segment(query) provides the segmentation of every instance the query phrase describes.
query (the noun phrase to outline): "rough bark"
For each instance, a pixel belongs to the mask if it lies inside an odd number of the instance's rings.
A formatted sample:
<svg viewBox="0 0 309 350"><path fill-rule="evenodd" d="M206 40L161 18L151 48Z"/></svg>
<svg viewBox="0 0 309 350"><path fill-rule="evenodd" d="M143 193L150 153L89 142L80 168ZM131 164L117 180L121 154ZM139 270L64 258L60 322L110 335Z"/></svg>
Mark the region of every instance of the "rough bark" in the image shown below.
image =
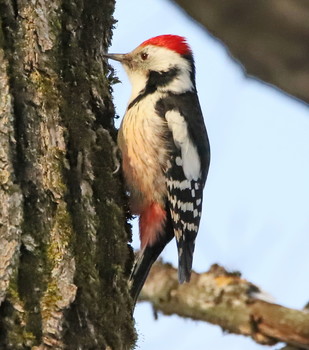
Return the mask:
<svg viewBox="0 0 309 350"><path fill-rule="evenodd" d="M244 67L247 73L276 86L288 93L304 101L309 104L309 62L308 58L309 52L309 2L305 0L261 0L257 1L239 0L173 0L179 5L191 16L200 23L212 34L226 45L232 56L236 58Z"/></svg>
<svg viewBox="0 0 309 350"><path fill-rule="evenodd" d="M130 239L130 229L126 223L126 200L121 184L120 174L114 171L118 166L115 144L114 113L109 87L113 77L109 70L110 79L106 78L107 69L99 55L110 44L114 5L114 0L56 0L52 1L0 0L0 226L0 349L130 349L135 337L131 314L130 298L127 289L127 281L133 255L126 242Z"/></svg>
<svg viewBox="0 0 309 350"><path fill-rule="evenodd" d="M182 317L205 321L221 326L224 331L249 336L258 343L266 345L272 345L278 342L284 342L289 345L288 349L298 348L303 349L309 349L309 312L290 309L261 299L263 295L258 287L240 277L239 273L229 273L218 265L213 265L209 272L201 274L193 273L189 284L179 285L177 278L177 270L168 264L157 263L152 269L140 296L140 301L150 301L155 309L167 315L176 314Z"/></svg>

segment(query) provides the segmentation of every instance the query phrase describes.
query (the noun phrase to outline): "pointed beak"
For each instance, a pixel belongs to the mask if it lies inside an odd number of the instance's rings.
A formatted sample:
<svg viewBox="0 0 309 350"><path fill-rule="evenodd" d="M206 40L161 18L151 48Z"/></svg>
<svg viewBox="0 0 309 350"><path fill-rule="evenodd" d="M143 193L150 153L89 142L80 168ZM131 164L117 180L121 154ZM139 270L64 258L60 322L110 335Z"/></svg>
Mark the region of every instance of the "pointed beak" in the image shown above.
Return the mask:
<svg viewBox="0 0 309 350"><path fill-rule="evenodd" d="M114 60L121 62L122 62L126 61L127 57L127 55L125 54L103 54L103 57Z"/></svg>

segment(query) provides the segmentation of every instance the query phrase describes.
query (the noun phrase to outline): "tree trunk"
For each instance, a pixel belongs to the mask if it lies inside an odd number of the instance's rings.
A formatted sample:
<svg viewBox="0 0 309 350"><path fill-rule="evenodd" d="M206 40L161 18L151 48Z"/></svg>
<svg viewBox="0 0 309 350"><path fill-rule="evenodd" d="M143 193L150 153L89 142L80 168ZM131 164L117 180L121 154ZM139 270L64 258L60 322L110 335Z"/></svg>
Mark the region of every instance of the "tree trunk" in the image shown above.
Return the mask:
<svg viewBox="0 0 309 350"><path fill-rule="evenodd" d="M126 200L122 187L115 144L114 111L108 86L113 79L113 72L108 67L110 79L105 78L107 69L100 56L110 43L114 4L114 0L56 0L50 1L0 0L0 202L0 349L129 349L134 342L135 335L132 321L130 299L126 282L130 271L133 255L127 244L131 234L130 228L126 223Z"/></svg>
<svg viewBox="0 0 309 350"><path fill-rule="evenodd" d="M256 1L240 0L173 0L178 4L191 16L205 27L212 34L223 42L231 53L244 67L247 73L265 81L302 100L309 104L309 62L308 58L309 50L309 2L305 0L260 0Z"/></svg>

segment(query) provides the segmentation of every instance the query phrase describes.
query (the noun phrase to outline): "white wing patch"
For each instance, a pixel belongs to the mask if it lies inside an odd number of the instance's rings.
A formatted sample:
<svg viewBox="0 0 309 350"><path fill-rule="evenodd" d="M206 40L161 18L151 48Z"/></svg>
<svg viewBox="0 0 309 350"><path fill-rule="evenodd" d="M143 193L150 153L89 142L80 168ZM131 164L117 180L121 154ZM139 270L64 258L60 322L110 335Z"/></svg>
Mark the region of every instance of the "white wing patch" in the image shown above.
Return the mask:
<svg viewBox="0 0 309 350"><path fill-rule="evenodd" d="M197 150L195 146L192 142L189 135L188 130L187 124L183 116L177 111L173 110L167 112L165 116L168 124L168 128L171 130L176 147L180 148L181 152L182 160L182 164L183 170L185 175L188 180L196 180L200 177L201 173L201 166L200 161Z"/></svg>

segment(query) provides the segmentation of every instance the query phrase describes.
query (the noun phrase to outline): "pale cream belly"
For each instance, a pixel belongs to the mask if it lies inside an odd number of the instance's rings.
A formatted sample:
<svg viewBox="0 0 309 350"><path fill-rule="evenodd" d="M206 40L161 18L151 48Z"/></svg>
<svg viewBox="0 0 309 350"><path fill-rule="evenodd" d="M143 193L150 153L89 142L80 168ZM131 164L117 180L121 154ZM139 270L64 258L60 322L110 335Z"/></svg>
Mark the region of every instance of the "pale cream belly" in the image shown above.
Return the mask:
<svg viewBox="0 0 309 350"><path fill-rule="evenodd" d="M118 144L122 152L123 164L123 170L126 182L130 195L131 211L135 214L139 214L148 206L154 202L159 202L164 208L167 192L165 178L163 171L167 161L168 153L161 135L163 135L166 125L161 118L154 114L149 118L145 117L138 121L133 109L125 117L118 135Z"/></svg>
<svg viewBox="0 0 309 350"><path fill-rule="evenodd" d="M138 156L134 155L128 156L127 152L123 152L123 169L128 189L130 193L130 203L132 214L140 214L143 210L145 208L154 202L159 202L164 208L164 204L166 196L166 184L164 175L161 168L151 160L147 154L143 153L143 156Z"/></svg>

